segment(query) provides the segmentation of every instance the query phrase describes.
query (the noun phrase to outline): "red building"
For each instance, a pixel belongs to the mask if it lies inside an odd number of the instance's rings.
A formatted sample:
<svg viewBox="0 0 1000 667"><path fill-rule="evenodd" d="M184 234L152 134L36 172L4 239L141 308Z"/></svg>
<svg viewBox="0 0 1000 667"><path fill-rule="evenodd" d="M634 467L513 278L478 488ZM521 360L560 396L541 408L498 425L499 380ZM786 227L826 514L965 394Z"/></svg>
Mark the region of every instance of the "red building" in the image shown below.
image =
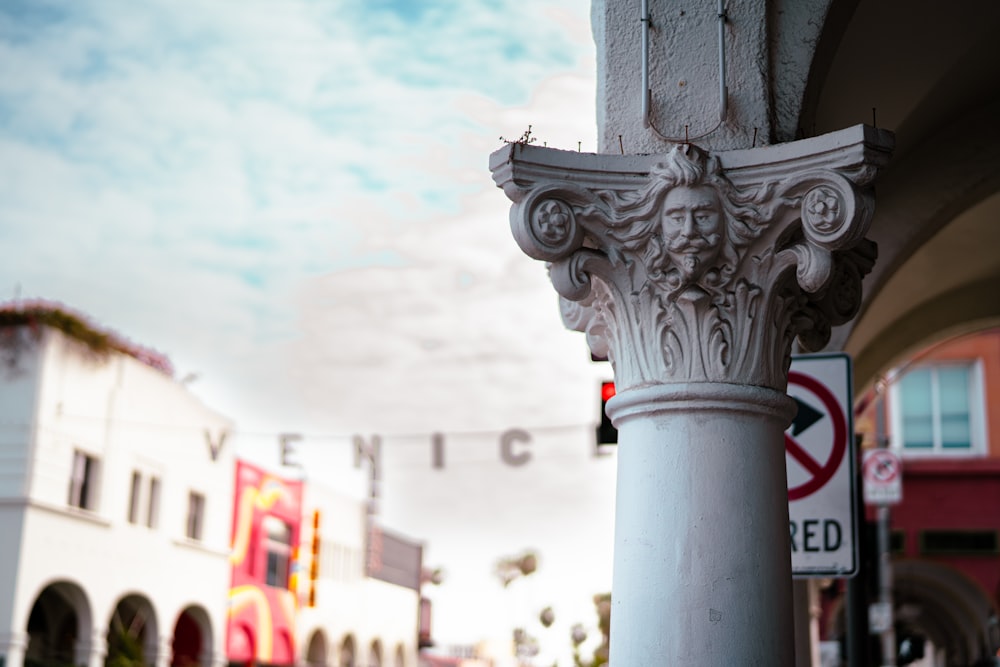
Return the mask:
<svg viewBox="0 0 1000 667"><path fill-rule="evenodd" d="M903 463L902 502L891 507L891 528L894 623L898 642L910 640L898 664L906 664L907 656L925 653L919 664L956 666L996 664L988 661L1000 648L1000 630L997 619L1000 606L1000 343L1000 328L944 341L920 352L883 378L861 401L857 424L867 448L884 443L900 455ZM827 634L833 639L841 631L842 616L834 618ZM874 507L867 508L869 523L875 520Z"/></svg>
<svg viewBox="0 0 1000 667"><path fill-rule="evenodd" d="M288 665L295 663L295 624L297 604L292 577L295 566L295 548L299 543L302 512L302 483L277 477L245 462L237 461L232 528L232 581L229 593L227 621L227 657L230 663Z"/></svg>

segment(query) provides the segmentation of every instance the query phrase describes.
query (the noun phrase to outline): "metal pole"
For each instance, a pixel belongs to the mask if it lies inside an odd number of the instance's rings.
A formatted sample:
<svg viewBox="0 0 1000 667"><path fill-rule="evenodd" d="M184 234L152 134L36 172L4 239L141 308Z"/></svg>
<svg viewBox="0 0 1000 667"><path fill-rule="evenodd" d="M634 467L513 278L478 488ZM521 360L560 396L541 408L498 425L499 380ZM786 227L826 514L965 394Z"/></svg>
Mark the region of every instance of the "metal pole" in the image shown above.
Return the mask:
<svg viewBox="0 0 1000 667"><path fill-rule="evenodd" d="M795 658L795 667L813 667L810 630L811 622L810 588L811 580L807 579L795 579L792 586L793 598L794 632Z"/></svg>
<svg viewBox="0 0 1000 667"><path fill-rule="evenodd" d="M894 627L891 559L890 540L890 510L888 505L880 504L877 509L877 533L879 564L879 601L887 611L888 619L888 628L881 633L882 656L882 667L896 667L896 648Z"/></svg>
<svg viewBox="0 0 1000 667"><path fill-rule="evenodd" d="M650 125L650 95L651 97L649 78L649 29L650 25L649 6L648 0L641 0L641 14L640 18L641 24L641 85L642 89L641 106L641 112L643 127L648 128Z"/></svg>
<svg viewBox="0 0 1000 667"><path fill-rule="evenodd" d="M856 576L847 580L846 593L846 643L846 654L847 664L851 667L869 667L868 639L869 635L868 614L867 583L872 574L868 566L870 550L872 546L869 542L864 505L861 498L862 478L859 466L854 487L856 496L856 525L860 526L857 532L859 559L859 568Z"/></svg>
<svg viewBox="0 0 1000 667"><path fill-rule="evenodd" d="M720 117L720 122L725 122L728 114L728 91L726 77L725 24L727 20L727 16L724 4L724 0L718 0L718 49L719 71Z"/></svg>

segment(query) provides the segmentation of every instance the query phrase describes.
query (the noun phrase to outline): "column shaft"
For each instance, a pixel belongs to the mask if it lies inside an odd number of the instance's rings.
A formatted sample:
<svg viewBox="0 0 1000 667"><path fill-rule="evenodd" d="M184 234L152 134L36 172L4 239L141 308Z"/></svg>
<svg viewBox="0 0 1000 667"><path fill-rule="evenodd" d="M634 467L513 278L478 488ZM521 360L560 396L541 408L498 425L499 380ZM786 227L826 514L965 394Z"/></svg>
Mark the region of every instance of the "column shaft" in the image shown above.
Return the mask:
<svg viewBox="0 0 1000 667"><path fill-rule="evenodd" d="M614 667L756 665L763 667L790 667L794 662L794 650L786 475L782 434L791 416L790 400L775 390L715 383L700 383L633 390L614 398L608 410L619 429L619 448L610 658Z"/></svg>

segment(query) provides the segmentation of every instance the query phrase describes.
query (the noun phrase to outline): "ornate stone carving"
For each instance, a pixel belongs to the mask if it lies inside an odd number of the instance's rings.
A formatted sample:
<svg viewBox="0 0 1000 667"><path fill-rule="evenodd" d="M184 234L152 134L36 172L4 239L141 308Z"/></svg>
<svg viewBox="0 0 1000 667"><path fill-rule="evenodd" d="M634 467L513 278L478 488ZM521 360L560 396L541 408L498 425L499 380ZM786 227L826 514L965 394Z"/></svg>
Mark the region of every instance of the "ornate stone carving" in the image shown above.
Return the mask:
<svg viewBox="0 0 1000 667"><path fill-rule="evenodd" d="M662 156L589 156L535 147L511 146L493 154L494 178L514 202L510 220L515 239L527 255L550 263L550 278L560 297L565 324L586 333L593 352L610 358L620 389L664 383L717 382L757 385L784 391L792 343L796 336L804 349L817 350L827 343L831 327L852 318L861 300L861 279L873 267L875 245L864 239L874 209L868 183L888 153L889 140L876 133L874 142L864 130L852 147L844 147L843 132L833 141L808 140L797 150L768 148L713 156L688 143ZM722 166L731 156L736 177L731 180Z"/></svg>

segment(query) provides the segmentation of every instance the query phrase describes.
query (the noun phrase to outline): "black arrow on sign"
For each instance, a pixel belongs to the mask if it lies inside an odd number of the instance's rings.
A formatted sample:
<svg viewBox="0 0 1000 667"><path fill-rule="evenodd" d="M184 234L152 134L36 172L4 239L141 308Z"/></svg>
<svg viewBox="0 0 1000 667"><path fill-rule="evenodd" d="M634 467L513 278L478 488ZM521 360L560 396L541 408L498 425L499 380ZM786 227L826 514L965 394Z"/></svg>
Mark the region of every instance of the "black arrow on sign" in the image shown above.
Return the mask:
<svg viewBox="0 0 1000 667"><path fill-rule="evenodd" d="M792 436L794 437L806 430L818 421L824 416L823 413L815 409L798 398L794 398L798 409L795 417L792 422Z"/></svg>

